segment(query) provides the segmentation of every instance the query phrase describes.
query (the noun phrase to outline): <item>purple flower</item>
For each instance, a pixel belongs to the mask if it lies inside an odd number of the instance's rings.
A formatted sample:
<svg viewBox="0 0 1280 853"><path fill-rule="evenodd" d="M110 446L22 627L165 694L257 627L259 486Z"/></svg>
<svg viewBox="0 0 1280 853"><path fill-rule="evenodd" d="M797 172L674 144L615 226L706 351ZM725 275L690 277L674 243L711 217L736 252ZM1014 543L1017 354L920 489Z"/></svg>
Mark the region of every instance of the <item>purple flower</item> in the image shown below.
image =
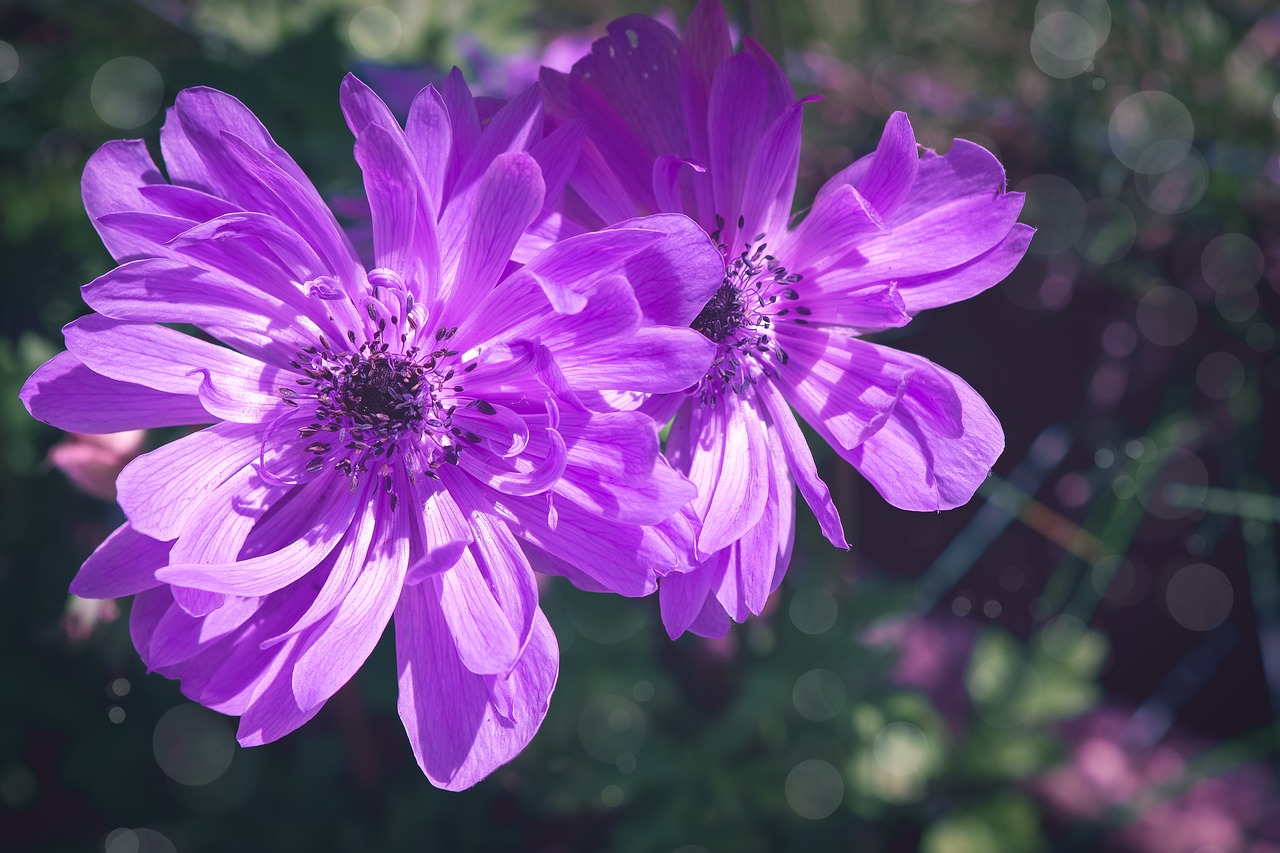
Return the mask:
<svg viewBox="0 0 1280 853"><path fill-rule="evenodd" d="M847 548L840 521L792 409L895 506L920 512L951 508L967 502L1003 448L1003 430L983 399L958 377L920 357L860 339L860 335L905 326L917 312L971 297L1007 276L1025 252L1032 230L1016 223L1023 196L1005 192L1004 170L981 146L957 140L946 155L919 150L905 114L892 115L877 149L828 181L799 225L790 225L800 149L802 104L776 62L751 39L735 54L720 3L702 0L680 36L646 16L619 18L568 75L545 69L542 79L549 115L565 121L585 120L590 130L564 206L569 220L591 228L662 210L687 213L721 243L727 264L722 286L693 324L719 348L714 368L688 391L648 401L646 409L660 419L674 416L665 454L699 489L691 508L701 525L697 546L699 569L664 579L660 589L664 622L673 637L686 630L712 637L760 610L786 570L792 545L794 482L833 544ZM639 293L646 314L662 317L661 295Z"/></svg>
<svg viewBox="0 0 1280 853"><path fill-rule="evenodd" d="M211 424L133 461L118 478L119 501L129 519L86 561L71 589L97 599L136 594L130 623L134 641L148 667L180 681L186 695L220 712L240 716L239 741L246 746L273 741L306 722L360 667L394 615L401 716L418 761L434 785L467 788L520 751L545 714L558 669L556 640L539 608L533 567L570 576L583 586L636 596L654 591L659 573L687 567L693 532L680 510L695 490L661 459L655 423L640 412L594 412L605 391L674 392L699 379L715 348L689 327L696 305L666 328L644 321L632 288L714 289L721 261L707 235L684 217L664 216L567 239L543 250L527 247L527 229L546 218L574 162L582 134L572 125L543 137L541 95L531 87L481 124L471 95L457 74L417 97L404 130L373 92L349 76L340 91L372 213L376 266L366 269L308 179L243 104L220 92L197 88L180 93L161 134L167 182L138 140L108 143L91 158L84 175L85 208L120 266L82 289L94 313L65 327L67 349L28 379L21 396L33 416L65 429L90 432ZM162 324L196 326L197 336Z"/></svg>

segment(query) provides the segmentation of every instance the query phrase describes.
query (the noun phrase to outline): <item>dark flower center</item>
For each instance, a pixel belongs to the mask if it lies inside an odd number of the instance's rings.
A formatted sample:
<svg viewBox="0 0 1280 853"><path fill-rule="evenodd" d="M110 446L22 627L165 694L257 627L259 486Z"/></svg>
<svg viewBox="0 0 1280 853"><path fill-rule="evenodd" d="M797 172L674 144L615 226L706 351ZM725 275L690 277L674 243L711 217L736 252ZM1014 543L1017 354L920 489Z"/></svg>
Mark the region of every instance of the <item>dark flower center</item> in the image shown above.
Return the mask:
<svg viewBox="0 0 1280 853"><path fill-rule="evenodd" d="M788 271L775 256L768 254L762 233L749 243L743 251L727 261L724 281L695 319L691 327L720 346L709 373L697 387L703 403L711 403L727 389L739 395L757 381L758 376L774 377L781 366L787 363L788 357L774 334L776 324L784 320L806 325L810 310L799 304L800 294L794 287L803 277ZM720 226L711 236L718 240L724 222L718 219Z"/></svg>
<svg viewBox="0 0 1280 853"><path fill-rule="evenodd" d="M378 353L369 358L354 360L341 378L341 406L355 421L391 428L413 428L421 419L423 407L419 397L428 376L421 366L409 359Z"/></svg>
<svg viewBox="0 0 1280 853"><path fill-rule="evenodd" d="M713 342L719 343L745 324L745 317L740 290L727 278L694 320L692 327Z"/></svg>
<svg viewBox="0 0 1280 853"><path fill-rule="evenodd" d="M408 334L399 335L399 352L385 339L386 323L380 320L373 338L357 346L355 333L346 334L350 348L335 347L322 335L317 346L306 347L290 365L306 375L296 381L302 388L280 388L280 396L291 406L300 407L304 394L314 400L311 422L298 429L299 438L311 440L303 449L314 457L306 465L306 472L315 473L330 465L349 478L354 489L362 475L374 471L386 480L387 491L392 492L389 461L399 452L408 475L435 477L434 470L443 464L457 464L460 447L480 439L454 426L452 422L463 389L459 375L468 373L476 364L461 365L449 343L457 329L438 329L429 353L417 345L408 345ZM489 404L473 400L467 404L484 411Z"/></svg>

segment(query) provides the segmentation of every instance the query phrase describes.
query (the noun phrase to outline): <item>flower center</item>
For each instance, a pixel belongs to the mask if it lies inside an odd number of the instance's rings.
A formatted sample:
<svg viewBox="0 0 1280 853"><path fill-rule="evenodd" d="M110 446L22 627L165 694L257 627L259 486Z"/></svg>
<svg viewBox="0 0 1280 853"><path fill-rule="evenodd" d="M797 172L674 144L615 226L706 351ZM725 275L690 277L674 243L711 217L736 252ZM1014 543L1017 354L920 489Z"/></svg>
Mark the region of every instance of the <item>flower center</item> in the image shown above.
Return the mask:
<svg viewBox="0 0 1280 853"><path fill-rule="evenodd" d="M315 401L310 422L298 428L299 437L312 440L303 449L314 457L305 466L309 474L331 466L349 478L354 489L363 475L375 470L385 479L388 491L392 491L389 463L398 451L410 478L419 473L435 478L434 470L444 464L457 464L460 447L479 438L452 425L463 387L455 376L469 372L474 363L462 367L449 343L457 329L439 329L429 352L414 344L396 353L384 338L385 323L381 323L373 338L355 347L356 334L348 332L349 348L335 348L322 334L318 345L305 348L290 365L306 374L296 381L303 389L280 388L280 396L293 407L301 406L303 395ZM409 336L401 335L400 343L403 347ZM472 400L472 406L488 405Z"/></svg>
<svg viewBox="0 0 1280 853"><path fill-rule="evenodd" d="M758 235L742 252L727 262L724 281L693 322L692 327L720 346L708 374L696 388L704 404L714 403L716 398L727 390L740 394L756 382L759 376L774 377L789 358L773 334L775 325L783 316L803 325L811 311L798 303L800 295L794 287L803 277L788 271L777 258L767 252L764 235Z"/></svg>
<svg viewBox="0 0 1280 853"><path fill-rule="evenodd" d="M421 392L428 379L427 371L409 358L379 353L364 358L356 357L346 366L341 377L337 395L338 406L356 423L395 430L413 429L419 424L423 411Z"/></svg>

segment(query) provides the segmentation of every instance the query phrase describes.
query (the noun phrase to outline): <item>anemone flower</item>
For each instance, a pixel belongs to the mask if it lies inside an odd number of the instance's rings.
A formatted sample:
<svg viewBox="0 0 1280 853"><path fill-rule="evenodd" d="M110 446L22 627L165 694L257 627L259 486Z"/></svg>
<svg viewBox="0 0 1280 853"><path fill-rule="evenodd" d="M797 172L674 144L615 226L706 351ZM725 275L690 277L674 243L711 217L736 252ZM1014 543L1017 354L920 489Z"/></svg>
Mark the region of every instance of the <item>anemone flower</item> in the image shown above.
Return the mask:
<svg viewBox="0 0 1280 853"><path fill-rule="evenodd" d="M699 487L690 509L700 524L697 571L669 576L660 585L663 619L673 637L686 630L712 637L760 610L785 573L792 547L795 486L811 508L830 542L846 548L841 522L797 422L796 413L896 507L921 511L949 509L967 502L1004 447L1001 426L982 398L963 380L926 359L860 338L866 334L904 326L920 311L969 298L1006 277L1026 251L1032 229L1016 224L1023 196L1005 192L1005 173L993 155L977 145L957 139L945 155L919 150L906 115L893 114L874 153L855 162L825 183L803 220L792 226L803 105L773 58L749 38L736 54L718 0L700 0L681 35L645 16L619 18L568 75L544 69L541 79L550 118L586 122L589 130L556 233L576 227L594 228L656 212L685 212L719 242L726 262L722 285L692 324L718 347L713 367L688 389L644 403L655 418L672 418L666 456ZM659 294L640 301L646 313L663 310Z"/></svg>
<svg viewBox="0 0 1280 853"><path fill-rule="evenodd" d="M594 587L635 596L654 590L656 574L687 565L692 533L680 510L695 490L661 459L654 422L639 412L592 412L601 391L673 392L705 374L715 346L687 326L698 305L670 327L644 321L632 288L654 287L648 277L707 297L721 265L713 243L691 221L672 215L571 238L511 263L528 226L546 214L574 160L581 135L571 126L543 138L540 94L534 86L482 122L471 94L456 73L440 90L423 90L403 130L380 99L351 76L340 91L372 213L375 265L364 266L307 177L241 102L215 90L181 92L160 134L168 180L161 176L141 141L108 142L90 159L82 182L87 211L119 266L82 289L92 313L65 327L67 348L28 379L21 396L33 416L65 429L87 432L205 425L133 461L119 477L117 495L128 520L87 561L71 585L75 594L99 599L134 594L132 637L147 666L180 682L187 697L239 718L240 744L266 744L305 723L358 670L394 616L400 715L420 765L433 784L454 790L469 786L518 753L541 724L558 671L557 643L540 609L531 561Z"/></svg>

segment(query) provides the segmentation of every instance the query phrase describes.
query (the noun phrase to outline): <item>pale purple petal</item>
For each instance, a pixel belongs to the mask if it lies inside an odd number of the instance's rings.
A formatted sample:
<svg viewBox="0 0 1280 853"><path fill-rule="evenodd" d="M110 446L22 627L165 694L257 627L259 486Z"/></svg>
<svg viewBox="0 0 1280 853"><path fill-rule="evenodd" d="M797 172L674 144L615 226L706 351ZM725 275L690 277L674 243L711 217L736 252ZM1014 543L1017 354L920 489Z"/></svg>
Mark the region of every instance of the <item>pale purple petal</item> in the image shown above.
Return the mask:
<svg viewBox="0 0 1280 853"><path fill-rule="evenodd" d="M508 714L498 713L487 677L473 674L461 664L443 619L424 592L425 584L406 588L396 611L395 622L400 679L399 713L420 766L432 783L452 791L468 788L519 753L538 728L546 712L558 670L558 652L554 636L541 612L536 614L528 645L502 690L511 707Z"/></svg>
<svg viewBox="0 0 1280 853"><path fill-rule="evenodd" d="M312 639L303 648L292 674L293 692L299 707L304 710L318 707L352 677L372 651L390 619L400 595L409 562L409 522L405 514L392 511L386 498L381 498L365 511L379 515L378 537L370 549L370 559L357 579L326 620L311 631Z"/></svg>
<svg viewBox="0 0 1280 853"><path fill-rule="evenodd" d="M811 452L795 418L778 388L771 383L763 383L759 386L758 399L762 408L767 413L772 431L771 438L781 450L787 467L806 502L814 513L825 536L835 547L848 548L839 515L825 483L819 478Z"/></svg>
<svg viewBox="0 0 1280 853"><path fill-rule="evenodd" d="M257 456L261 444L255 426L220 423L172 442L135 459L124 468L117 481L118 501L138 532L162 541L171 541L181 533L191 515L205 498Z"/></svg>
<svg viewBox="0 0 1280 853"><path fill-rule="evenodd" d="M900 508L921 511L948 510L968 502L1004 448L1004 435L999 423L983 399L963 380L922 358L876 346L886 359L895 360L934 380L945 382L959 399L960 435L938 429L936 392L924 390L907 394L884 426L864 442L843 455L864 475L888 502Z"/></svg>
<svg viewBox="0 0 1280 853"><path fill-rule="evenodd" d="M25 381L19 397L33 417L67 431L100 434L132 429L205 424L213 420L194 394L171 394L145 386L111 379L94 372L70 352L62 352L39 368Z"/></svg>
<svg viewBox="0 0 1280 853"><path fill-rule="evenodd" d="M159 586L162 582L155 577L155 571L168 562L168 553L172 543L159 541L139 533L127 522L118 528L103 541L84 563L70 585L70 592L83 598L108 599L131 595Z"/></svg>

